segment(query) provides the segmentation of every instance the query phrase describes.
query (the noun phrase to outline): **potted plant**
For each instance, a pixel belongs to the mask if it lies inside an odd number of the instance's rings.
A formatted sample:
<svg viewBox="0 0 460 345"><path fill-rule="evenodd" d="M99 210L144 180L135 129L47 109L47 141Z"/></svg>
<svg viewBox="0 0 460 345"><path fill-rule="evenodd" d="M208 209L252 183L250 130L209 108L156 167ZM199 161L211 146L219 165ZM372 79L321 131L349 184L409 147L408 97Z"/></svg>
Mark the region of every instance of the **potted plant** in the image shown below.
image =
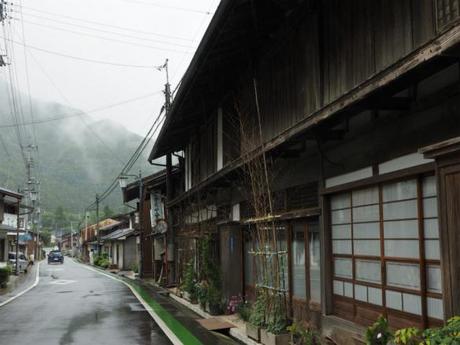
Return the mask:
<svg viewBox="0 0 460 345"><path fill-rule="evenodd" d="M208 293L208 309L210 314L213 315L218 315L222 314L222 294L220 290L213 284L209 286Z"/></svg>
<svg viewBox="0 0 460 345"><path fill-rule="evenodd" d="M208 286L207 282L203 280L200 283L196 285L197 291L197 296L198 302L200 306L203 310L206 310L206 306L208 302Z"/></svg>
<svg viewBox="0 0 460 345"><path fill-rule="evenodd" d="M262 344L267 345L288 345L290 341L291 337L289 333L287 333L287 325L288 327L287 320L280 314L274 314L272 320L269 321L266 328L261 329L261 340Z"/></svg>
<svg viewBox="0 0 460 345"><path fill-rule="evenodd" d="M301 324L296 322L291 325L291 326L286 327L291 336L291 345L321 345L321 340L319 334L315 331L310 328L306 328Z"/></svg>
<svg viewBox="0 0 460 345"><path fill-rule="evenodd" d="M392 340L393 336L389 328L388 321L382 316L380 316L375 323L366 330L365 336L367 345L386 345Z"/></svg>
<svg viewBox="0 0 460 345"><path fill-rule="evenodd" d="M259 342L261 335L261 328L265 326L265 304L266 300L263 294L259 294L257 298L250 311L250 315L246 324L246 333L248 337Z"/></svg>
<svg viewBox="0 0 460 345"><path fill-rule="evenodd" d="M11 267L8 265L5 266L0 268L0 288L2 288L6 287L7 284L12 271Z"/></svg>
<svg viewBox="0 0 460 345"><path fill-rule="evenodd" d="M187 265L186 272L185 270L184 277L183 290L185 291L185 295L184 297L192 303L196 304L197 302L197 297L198 291L197 284L193 262L193 260L191 260Z"/></svg>

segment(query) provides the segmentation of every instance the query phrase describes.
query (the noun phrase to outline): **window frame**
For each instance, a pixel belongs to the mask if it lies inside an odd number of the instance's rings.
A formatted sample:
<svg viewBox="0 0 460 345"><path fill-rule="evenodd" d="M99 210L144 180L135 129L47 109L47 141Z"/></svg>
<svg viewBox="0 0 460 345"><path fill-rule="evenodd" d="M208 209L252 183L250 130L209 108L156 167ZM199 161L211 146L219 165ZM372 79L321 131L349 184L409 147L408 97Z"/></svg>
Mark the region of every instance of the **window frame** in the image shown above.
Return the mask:
<svg viewBox="0 0 460 345"><path fill-rule="evenodd" d="M438 223L438 236L436 240L440 241L441 231L439 220L439 214L435 217L424 217L424 199L439 198L439 189L434 196L425 196L423 192L423 182L426 177L434 176L432 171L412 175L407 175L394 179L378 179L373 183L368 183L361 185L354 185L347 188L334 188L333 192L327 193L328 214L326 216L328 220L329 243L331 256L328 260L330 265L330 273L328 277L332 300L332 312L336 313L336 301L347 301L353 303L353 319L357 318L357 307L365 307L379 312L388 317L389 313L402 315L407 318L416 319L425 326L442 323L440 319L430 318L427 311L428 305L427 299L431 297L443 300L442 285L441 293L428 291L427 267L432 266L438 267L442 272L441 257L437 259L426 259L425 254L425 241L431 239L425 237L425 220L436 219ZM366 207L372 205L378 205L379 209L378 220L367 223L379 223L379 231L380 255L363 255L355 254L355 243L353 215L353 192L372 188L378 188L378 202L360 205L357 207ZM392 262L417 264L419 273L419 289L414 289L388 285L387 272L387 264ZM420 315L388 307L386 301L386 294L387 290L400 293L402 302L404 293L419 296L421 300L421 311ZM386 256L384 242L388 240L417 240L419 257L415 258ZM383 186L388 184L406 181L415 180L416 184L416 193L415 198L405 198L383 202ZM384 228L385 221L416 220L418 229L417 237L385 237ZM384 220L383 205L412 200L416 200L416 218L389 219ZM380 284L356 279L356 260L373 260L379 263L381 280ZM333 237L333 224L332 213L339 210L350 210L349 223L340 223L350 226L350 238ZM355 295L355 285L364 286L368 288L376 288L381 290L381 305L370 303L368 296L366 301L356 300ZM351 259L352 271L351 278L335 275L335 258ZM351 241L351 254L334 254L333 241L342 241L347 240ZM332 208L332 197L340 194L349 196L348 207ZM334 293L334 281L342 282L342 296ZM352 297L345 297L345 283L351 283Z"/></svg>

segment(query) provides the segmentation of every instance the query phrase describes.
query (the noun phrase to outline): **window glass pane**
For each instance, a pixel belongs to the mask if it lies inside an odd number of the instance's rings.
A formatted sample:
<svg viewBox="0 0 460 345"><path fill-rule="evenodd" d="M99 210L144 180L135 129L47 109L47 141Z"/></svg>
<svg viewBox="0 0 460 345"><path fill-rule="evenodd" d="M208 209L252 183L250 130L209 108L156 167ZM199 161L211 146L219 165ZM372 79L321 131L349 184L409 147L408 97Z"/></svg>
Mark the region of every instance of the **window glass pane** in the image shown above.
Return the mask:
<svg viewBox="0 0 460 345"><path fill-rule="evenodd" d="M377 205L374 205L370 206L366 206L354 207L353 210L353 222L359 222L378 221L379 219L379 206Z"/></svg>
<svg viewBox="0 0 460 345"><path fill-rule="evenodd" d="M387 280L387 285L392 286L404 288L416 289L420 289L420 269L418 264L414 264L394 262L387 262L386 266Z"/></svg>
<svg viewBox="0 0 460 345"><path fill-rule="evenodd" d="M380 289L369 287L368 288L368 302L374 304L381 306L383 305L382 298L382 290Z"/></svg>
<svg viewBox="0 0 460 345"><path fill-rule="evenodd" d="M343 288L343 282L341 281L334 280L333 283L333 290L334 294L336 294L342 296L344 295Z"/></svg>
<svg viewBox="0 0 460 345"><path fill-rule="evenodd" d="M417 218L417 200L408 200L410 201L395 202L393 203L383 204L383 220L393 220L402 219Z"/></svg>
<svg viewBox="0 0 460 345"><path fill-rule="evenodd" d="M332 238L335 239L351 239L351 225L349 224L345 225L332 225Z"/></svg>
<svg viewBox="0 0 460 345"><path fill-rule="evenodd" d="M292 270L293 278L292 276L293 286L293 295L298 298L306 299L306 288L305 265L305 240L304 236L303 226L294 226L294 239L292 245Z"/></svg>
<svg viewBox="0 0 460 345"><path fill-rule="evenodd" d="M340 210L332 211L332 224L345 224L350 223L351 218L351 214L350 209L346 209L344 210Z"/></svg>
<svg viewBox="0 0 460 345"><path fill-rule="evenodd" d="M332 210L346 208L351 206L350 203L350 197L349 193L344 193L346 194L341 194L332 196L331 199L331 208Z"/></svg>
<svg viewBox="0 0 460 345"><path fill-rule="evenodd" d="M352 200L353 206L375 204L379 202L378 189L377 187L373 187L367 189L357 190L352 192Z"/></svg>
<svg viewBox="0 0 460 345"><path fill-rule="evenodd" d="M378 256L380 256L380 241L378 240L356 240L353 242L354 246L354 254L357 255Z"/></svg>
<svg viewBox="0 0 460 345"><path fill-rule="evenodd" d="M419 258L419 245L418 240L385 240L384 247L385 245L385 256L388 257L417 258Z"/></svg>
<svg viewBox="0 0 460 345"><path fill-rule="evenodd" d="M386 291L386 305L389 309L390 308L398 310L402 310L402 298L401 293L395 291L387 290Z"/></svg>
<svg viewBox="0 0 460 345"><path fill-rule="evenodd" d="M362 301L367 302L367 287L365 286L359 285L355 285L355 299L358 300Z"/></svg>
<svg viewBox="0 0 460 345"><path fill-rule="evenodd" d="M440 249L439 240L425 240L425 258L430 260L439 260L440 258Z"/></svg>
<svg viewBox="0 0 460 345"><path fill-rule="evenodd" d="M317 302L321 302L321 286L320 282L321 278L320 263L320 245L319 226L317 223L314 232L311 224L309 227L309 241L310 263L310 296L311 300Z"/></svg>
<svg viewBox="0 0 460 345"><path fill-rule="evenodd" d="M437 192L436 180L435 176L428 176L430 177L425 177L423 180L423 195L424 197L431 196L436 196Z"/></svg>
<svg viewBox="0 0 460 345"><path fill-rule="evenodd" d="M443 303L441 299L431 298L432 297L427 297L427 313L429 317L438 319L442 320L444 316L443 307Z"/></svg>
<svg viewBox="0 0 460 345"><path fill-rule="evenodd" d="M414 314L421 315L421 298L420 296L404 293L403 294L403 311Z"/></svg>
<svg viewBox="0 0 460 345"><path fill-rule="evenodd" d="M347 278L352 278L352 259L340 258L335 258L334 261L334 275L338 277Z"/></svg>
<svg viewBox="0 0 460 345"><path fill-rule="evenodd" d="M431 198L423 199L423 205L424 217L426 218L433 217L437 217L438 215L437 202L437 198L435 197L433 198Z"/></svg>
<svg viewBox="0 0 460 345"><path fill-rule="evenodd" d="M353 298L353 285L354 284L345 282L344 285L344 296L346 297Z"/></svg>
<svg viewBox="0 0 460 345"><path fill-rule="evenodd" d="M333 253L336 254L350 254L352 253L351 246L351 240L333 240Z"/></svg>
<svg viewBox="0 0 460 345"><path fill-rule="evenodd" d="M425 219L424 222L424 232L425 238L439 238L439 226L438 219Z"/></svg>
<svg viewBox="0 0 460 345"><path fill-rule="evenodd" d="M361 260L356 260L356 279L359 280L374 283L381 283L381 267L379 261Z"/></svg>
<svg viewBox="0 0 460 345"><path fill-rule="evenodd" d="M439 266L427 266L427 289L429 292L442 293L441 276L441 271Z"/></svg>
<svg viewBox="0 0 460 345"><path fill-rule="evenodd" d="M410 180L408 181L403 181L384 185L382 189L383 200L384 202L389 201L401 200L405 199L416 198L417 193L417 189L416 180Z"/></svg>
<svg viewBox="0 0 460 345"><path fill-rule="evenodd" d="M418 220L403 220L401 221L388 221L384 222L384 234L385 238L419 238L418 229Z"/></svg>
<svg viewBox="0 0 460 345"><path fill-rule="evenodd" d="M379 239L380 237L380 224L378 223L363 223L359 224L353 224L353 237L356 239L367 239L365 238Z"/></svg>

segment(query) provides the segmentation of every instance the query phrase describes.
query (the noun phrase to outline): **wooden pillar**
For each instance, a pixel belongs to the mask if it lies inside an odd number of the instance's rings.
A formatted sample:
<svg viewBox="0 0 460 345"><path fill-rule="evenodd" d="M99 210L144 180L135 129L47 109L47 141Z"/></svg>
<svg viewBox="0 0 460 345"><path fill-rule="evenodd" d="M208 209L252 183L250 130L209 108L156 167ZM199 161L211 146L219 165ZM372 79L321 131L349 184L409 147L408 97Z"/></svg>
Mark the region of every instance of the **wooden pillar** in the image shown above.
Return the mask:
<svg viewBox="0 0 460 345"><path fill-rule="evenodd" d="M460 251L460 137L452 139L423 148L421 151L426 158L432 158L436 160L436 171L438 187L438 203L441 261L444 307L444 316L446 320L455 315L460 315L460 259L458 255Z"/></svg>
<svg viewBox="0 0 460 345"><path fill-rule="evenodd" d="M141 260L142 260L141 268L142 270L142 278L153 278L153 263L152 236L150 236L151 232L150 213L150 206L148 202L142 202L142 211L139 216L142 223L141 231L140 236L140 241L142 248L141 252L142 254Z"/></svg>

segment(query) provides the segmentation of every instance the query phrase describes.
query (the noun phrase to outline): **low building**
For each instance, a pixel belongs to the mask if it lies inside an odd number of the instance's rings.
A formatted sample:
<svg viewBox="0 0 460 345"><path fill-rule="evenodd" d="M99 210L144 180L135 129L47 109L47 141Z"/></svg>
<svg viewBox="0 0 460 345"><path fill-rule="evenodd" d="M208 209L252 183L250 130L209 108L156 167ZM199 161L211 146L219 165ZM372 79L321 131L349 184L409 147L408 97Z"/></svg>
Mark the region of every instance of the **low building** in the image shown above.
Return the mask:
<svg viewBox="0 0 460 345"><path fill-rule="evenodd" d="M8 233L15 234L15 241L19 233L18 220L20 224L20 210L21 206L20 203L24 195L4 188L0 188L0 264L8 262L8 253L11 249L8 239ZM16 246L13 250L16 251Z"/></svg>

